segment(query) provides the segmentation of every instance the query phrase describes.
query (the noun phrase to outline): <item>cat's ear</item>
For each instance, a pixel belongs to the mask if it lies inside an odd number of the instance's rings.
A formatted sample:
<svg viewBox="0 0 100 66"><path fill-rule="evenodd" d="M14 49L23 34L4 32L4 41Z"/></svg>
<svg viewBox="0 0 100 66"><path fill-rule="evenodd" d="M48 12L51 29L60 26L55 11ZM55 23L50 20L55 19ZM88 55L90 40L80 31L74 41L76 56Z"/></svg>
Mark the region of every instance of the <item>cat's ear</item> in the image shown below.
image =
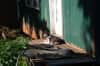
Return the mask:
<svg viewBox="0 0 100 66"><path fill-rule="evenodd" d="M47 38L45 37L47 37L49 36L45 33L44 32L43 37Z"/></svg>

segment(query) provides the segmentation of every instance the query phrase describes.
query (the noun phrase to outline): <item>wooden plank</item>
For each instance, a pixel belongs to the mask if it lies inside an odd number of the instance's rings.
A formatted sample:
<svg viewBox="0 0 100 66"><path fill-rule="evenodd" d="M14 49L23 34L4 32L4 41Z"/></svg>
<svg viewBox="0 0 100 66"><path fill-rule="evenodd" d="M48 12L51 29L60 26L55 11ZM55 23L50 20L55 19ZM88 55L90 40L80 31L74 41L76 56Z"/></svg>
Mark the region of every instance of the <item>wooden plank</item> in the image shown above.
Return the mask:
<svg viewBox="0 0 100 66"><path fill-rule="evenodd" d="M66 44L56 45L55 46L59 48L64 48L62 49L66 48L65 49L67 48L70 49L74 52L77 53L86 54L88 52L86 50L79 47L74 44L70 43L65 42L67 43ZM44 44L42 43L46 40L33 40L29 42L29 45L42 44ZM49 43L48 42L48 44L49 44Z"/></svg>
<svg viewBox="0 0 100 66"><path fill-rule="evenodd" d="M57 45L55 45L59 48L66 48L70 49L74 52L77 53L86 54L87 52L87 51L83 49L78 47L79 46L75 46L74 44L65 43L67 44Z"/></svg>
<svg viewBox="0 0 100 66"><path fill-rule="evenodd" d="M94 59L90 57L79 57L77 58L71 58L67 59L69 58L65 59L54 60L50 60L46 63L48 63L48 66L56 65L60 65L63 64L61 65L66 64L72 64L85 63L90 62L88 63L95 62L95 59Z"/></svg>

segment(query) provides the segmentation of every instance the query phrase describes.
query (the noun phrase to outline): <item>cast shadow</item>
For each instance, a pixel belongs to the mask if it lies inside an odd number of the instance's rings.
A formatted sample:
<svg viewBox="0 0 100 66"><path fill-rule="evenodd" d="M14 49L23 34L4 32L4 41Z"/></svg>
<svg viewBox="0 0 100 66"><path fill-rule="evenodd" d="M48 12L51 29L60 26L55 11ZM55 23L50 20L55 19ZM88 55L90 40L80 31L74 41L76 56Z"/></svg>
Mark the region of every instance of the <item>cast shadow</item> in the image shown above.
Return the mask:
<svg viewBox="0 0 100 66"><path fill-rule="evenodd" d="M25 18L25 22L29 23L30 24L30 28L33 28L34 25L35 29L38 39L39 37L40 39L39 34L39 30L43 30L41 31L49 33L49 29L47 28L47 24L46 20L42 19L44 20L41 20L41 14L40 10L41 12L40 4L41 0L39 0L39 4L36 6L35 4L34 7L34 8L30 7L27 7L24 0L21 0L19 4L20 16L20 27L22 27L22 22L23 16ZM38 6L39 9L38 10L37 7ZM36 0L34 0L34 1L35 1ZM36 7L36 8L35 8L35 7Z"/></svg>
<svg viewBox="0 0 100 66"><path fill-rule="evenodd" d="M80 0L78 1L78 7L83 10L83 17L85 18L83 19L83 24L82 24L82 32L83 33L82 36L83 36L83 40L84 40L86 48L89 53L92 53L92 50L89 49L93 49L92 47L91 48L87 45L93 42L92 41L94 41L94 28L95 26L94 26L94 22L95 22L95 1L94 0ZM91 41L90 43L89 41ZM90 40L89 37L90 37ZM92 46L92 45L91 46Z"/></svg>

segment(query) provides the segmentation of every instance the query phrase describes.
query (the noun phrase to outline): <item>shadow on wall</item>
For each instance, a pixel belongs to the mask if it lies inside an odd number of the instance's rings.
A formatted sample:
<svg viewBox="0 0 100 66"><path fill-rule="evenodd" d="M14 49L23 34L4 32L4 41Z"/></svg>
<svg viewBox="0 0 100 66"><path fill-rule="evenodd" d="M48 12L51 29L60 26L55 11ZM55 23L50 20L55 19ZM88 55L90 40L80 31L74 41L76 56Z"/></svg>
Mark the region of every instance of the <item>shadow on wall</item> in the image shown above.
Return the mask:
<svg viewBox="0 0 100 66"><path fill-rule="evenodd" d="M0 25L8 27L12 29L15 29L19 27L19 22L17 20L17 15L16 12L17 14L16 4L16 0L9 0L11 1L5 0L0 0ZM6 2L5 3L5 1L6 1Z"/></svg>
<svg viewBox="0 0 100 66"><path fill-rule="evenodd" d="M35 9L36 8L31 8L30 6L30 8L26 6L25 5L25 1L23 0L21 0L19 4L20 9L19 7L20 13L20 18L21 24L20 25L22 28L22 24L23 20L22 22L23 16L25 18L25 22L27 22L30 26L31 30L34 26L35 30L36 33L38 38L40 38L39 33L40 29L41 30L45 33L45 32L49 33L49 31L47 27L47 23L46 20L41 20L40 10L42 8L39 8L39 10ZM38 2L40 3L41 1L41 0Z"/></svg>
<svg viewBox="0 0 100 66"><path fill-rule="evenodd" d="M88 37L90 37L90 40L93 40L91 42L95 41L94 40L94 24L95 20L94 22L95 16L95 0L79 0L78 5L78 7L82 9L83 11L83 18L84 16L82 27L83 35L83 39L85 43L87 51L91 53L92 52L94 52L94 45L90 45L92 46L92 51L90 51L91 48L87 45L90 44Z"/></svg>

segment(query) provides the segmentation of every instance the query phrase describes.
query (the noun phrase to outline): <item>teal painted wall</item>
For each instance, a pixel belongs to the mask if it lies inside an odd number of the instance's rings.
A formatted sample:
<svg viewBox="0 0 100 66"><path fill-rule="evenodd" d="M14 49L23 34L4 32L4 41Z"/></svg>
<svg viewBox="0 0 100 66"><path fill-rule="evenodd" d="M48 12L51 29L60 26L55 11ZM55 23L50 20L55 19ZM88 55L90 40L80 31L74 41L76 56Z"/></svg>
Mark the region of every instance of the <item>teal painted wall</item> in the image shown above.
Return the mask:
<svg viewBox="0 0 100 66"><path fill-rule="evenodd" d="M41 16L41 20L45 20L47 23L48 28L50 28L50 22L49 9L49 0L41 0L40 5L40 7L41 11L40 9Z"/></svg>
<svg viewBox="0 0 100 66"><path fill-rule="evenodd" d="M83 10L82 9L78 7L78 1L80 0L62 0L62 3L63 15L64 27L63 25L64 31L64 39L68 42L70 42L76 45L76 46L80 46L79 47L87 50L91 50L91 46L90 41L91 43L90 39L90 36L88 32L86 32L86 28L90 25L86 23L89 23L88 20L89 22L89 19L85 19L83 15Z"/></svg>
<svg viewBox="0 0 100 66"><path fill-rule="evenodd" d="M79 47L87 50L88 51L92 50L91 49L91 44L90 35L88 31L87 33L87 26L88 28L90 24L88 23L90 22L89 18L84 18L83 11L85 11L81 8L79 8L79 7L78 3L79 5L79 0L62 0L62 5L63 19L63 25L64 37L65 41L70 42L68 43L72 43ZM47 25L49 29L50 27L50 21L49 18L50 20L49 11L49 2L48 1L50 0L41 0L41 19L45 19L47 21Z"/></svg>
<svg viewBox="0 0 100 66"><path fill-rule="evenodd" d="M62 6L63 18L63 25L64 31L63 29L64 33L64 39L69 42L71 42L70 39L71 41L70 35L71 35L70 31L71 33L70 29L71 31L70 24L70 16L71 18L70 11L70 2L69 4L70 0L62 0Z"/></svg>

